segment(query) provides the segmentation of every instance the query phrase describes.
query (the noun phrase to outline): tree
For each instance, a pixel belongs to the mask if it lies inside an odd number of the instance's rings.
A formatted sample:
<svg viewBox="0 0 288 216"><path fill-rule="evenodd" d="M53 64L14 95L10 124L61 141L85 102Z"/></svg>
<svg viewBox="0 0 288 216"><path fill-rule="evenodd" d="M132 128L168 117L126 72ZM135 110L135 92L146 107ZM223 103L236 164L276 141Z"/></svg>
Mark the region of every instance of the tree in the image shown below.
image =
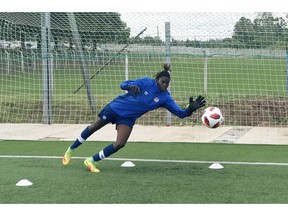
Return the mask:
<svg viewBox="0 0 288 216"><path fill-rule="evenodd" d="M255 48L274 47L288 40L287 33L287 24L285 20L281 17L273 17L273 14L270 12L264 12L262 13L258 13L257 17L255 18L253 22L251 20L244 17L241 17L239 21L235 24L234 28L233 41L234 44L238 44L237 46L241 45L245 48Z"/></svg>
<svg viewBox="0 0 288 216"><path fill-rule="evenodd" d="M248 48L252 48L255 44L255 33L253 24L251 20L244 17L241 17L239 21L237 22L236 23L234 27L234 33L232 37L235 40L240 42L240 44L243 43Z"/></svg>
<svg viewBox="0 0 288 216"><path fill-rule="evenodd" d="M274 18L272 13L270 12L262 12L264 13L259 13L255 20L254 21L254 29L255 29L257 33L256 35L256 39L260 46L261 47L266 47L271 45L277 41L277 27L276 22L279 20L276 18Z"/></svg>
<svg viewBox="0 0 288 216"><path fill-rule="evenodd" d="M121 19L119 13L111 12L79 12L74 13L79 33L82 39L85 43L88 41L95 43L109 43L107 42L125 43L129 40L130 34L130 30ZM1 38L8 41L20 38L32 38L37 39L39 48L41 43L41 13L37 12L28 13L18 12L0 12L0 29L5 30L5 34L1 33ZM72 32L71 31L67 13L61 12L51 12L50 15L51 33L53 37L53 41L57 41L57 44L62 41L68 42L72 36Z"/></svg>

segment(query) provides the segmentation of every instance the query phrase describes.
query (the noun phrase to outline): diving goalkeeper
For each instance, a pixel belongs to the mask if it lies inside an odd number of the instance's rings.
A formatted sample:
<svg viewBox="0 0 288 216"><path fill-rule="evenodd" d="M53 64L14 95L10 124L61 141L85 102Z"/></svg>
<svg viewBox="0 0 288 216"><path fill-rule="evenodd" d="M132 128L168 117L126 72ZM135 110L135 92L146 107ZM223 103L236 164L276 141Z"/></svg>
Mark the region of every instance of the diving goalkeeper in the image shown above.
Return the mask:
<svg viewBox="0 0 288 216"><path fill-rule="evenodd" d="M181 109L172 98L167 90L170 82L170 65L164 63L164 70L157 73L155 79L147 77L134 80L129 80L124 82L119 86L123 90L127 90L128 92L117 97L104 107L98 115L98 120L94 123L86 127L72 145L69 146L63 157L62 161L63 165L69 164L72 155L76 148L80 146L89 137L95 132L104 126L109 123L116 124L117 136L116 141L109 145L99 152L85 160L84 164L91 172L96 173L101 171L96 167L97 163L96 162L108 157L124 147L132 131L134 125L137 118L150 111L160 107L164 107L173 114L181 118L189 117L194 112L205 105L204 97L198 96L196 100L190 97L188 107L185 109Z"/></svg>

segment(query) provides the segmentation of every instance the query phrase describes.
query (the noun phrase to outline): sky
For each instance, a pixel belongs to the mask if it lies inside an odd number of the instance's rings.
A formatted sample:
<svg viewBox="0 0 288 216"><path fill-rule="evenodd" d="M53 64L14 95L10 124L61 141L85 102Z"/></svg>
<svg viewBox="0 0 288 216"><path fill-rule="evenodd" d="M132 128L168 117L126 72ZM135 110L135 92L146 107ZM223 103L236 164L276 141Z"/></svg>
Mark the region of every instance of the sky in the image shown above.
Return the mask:
<svg viewBox="0 0 288 216"><path fill-rule="evenodd" d="M131 29L131 35L134 36L138 34L142 30L146 27L147 29L142 36L153 36L151 37L159 36L163 40L165 40L165 22L169 22L170 26L171 38L178 40L198 40L221 39L229 37L232 37L234 27L236 22L243 16L252 20L256 17L257 13L253 13L227 12L168 12L143 12L133 13L121 13L121 18Z"/></svg>
<svg viewBox="0 0 288 216"><path fill-rule="evenodd" d="M156 0L145 0L140 1L132 0L95 0L67 1L51 0L47 1L31 0L9 0L2 4L1 3L0 12L21 12L19 11L28 12L62 12L69 11L74 12L97 12L101 11L110 12L247 12L280 11L287 10L287 8L283 6L283 0L264 1L262 0L239 0L235 1L229 0L205 0L201 1L185 0L170 1Z"/></svg>
<svg viewBox="0 0 288 216"><path fill-rule="evenodd" d="M145 0L141 1L131 0L95 0L67 1L51 0L47 1L31 0L10 0L5 2L5 4L1 4L0 12L8 12L12 11L17 12L63 12L67 11L76 12L97 12L101 11L110 12L179 12L243 12L280 11L287 10L287 8L283 6L283 0L264 1L262 0L240 0L236 1L228 0L204 0L200 1L186 0L169 1L165 0Z"/></svg>

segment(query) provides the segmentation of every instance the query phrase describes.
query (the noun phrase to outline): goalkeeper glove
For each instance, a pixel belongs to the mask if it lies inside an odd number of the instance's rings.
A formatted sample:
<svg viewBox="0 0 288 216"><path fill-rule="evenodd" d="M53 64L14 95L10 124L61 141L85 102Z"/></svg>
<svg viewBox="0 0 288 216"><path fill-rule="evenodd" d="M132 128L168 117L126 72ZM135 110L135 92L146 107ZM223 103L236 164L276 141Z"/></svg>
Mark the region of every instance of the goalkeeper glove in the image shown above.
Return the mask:
<svg viewBox="0 0 288 216"><path fill-rule="evenodd" d="M204 106L205 106L206 101L204 100L204 96L203 98L200 94L195 101L193 101L193 97L190 97L189 102L189 104L188 109L192 112L193 112Z"/></svg>
<svg viewBox="0 0 288 216"><path fill-rule="evenodd" d="M140 88L138 86L134 85L130 85L129 88L129 92L137 94L140 94L141 92Z"/></svg>

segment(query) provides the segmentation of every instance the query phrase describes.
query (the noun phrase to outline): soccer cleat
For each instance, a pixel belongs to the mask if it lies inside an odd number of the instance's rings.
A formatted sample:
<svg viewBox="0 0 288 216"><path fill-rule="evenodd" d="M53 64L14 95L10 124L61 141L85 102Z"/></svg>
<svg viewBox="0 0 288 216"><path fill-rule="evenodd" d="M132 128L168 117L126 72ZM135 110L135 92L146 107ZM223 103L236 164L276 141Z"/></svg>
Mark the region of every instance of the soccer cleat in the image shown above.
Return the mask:
<svg viewBox="0 0 288 216"><path fill-rule="evenodd" d="M71 151L70 146L65 153L62 159L63 166L64 165L70 164L69 163L71 159L72 153L72 149Z"/></svg>
<svg viewBox="0 0 288 216"><path fill-rule="evenodd" d="M90 172L96 173L100 172L100 170L96 168L96 164L98 164L93 161L89 161L91 160L87 159L84 161L84 165L90 170Z"/></svg>

